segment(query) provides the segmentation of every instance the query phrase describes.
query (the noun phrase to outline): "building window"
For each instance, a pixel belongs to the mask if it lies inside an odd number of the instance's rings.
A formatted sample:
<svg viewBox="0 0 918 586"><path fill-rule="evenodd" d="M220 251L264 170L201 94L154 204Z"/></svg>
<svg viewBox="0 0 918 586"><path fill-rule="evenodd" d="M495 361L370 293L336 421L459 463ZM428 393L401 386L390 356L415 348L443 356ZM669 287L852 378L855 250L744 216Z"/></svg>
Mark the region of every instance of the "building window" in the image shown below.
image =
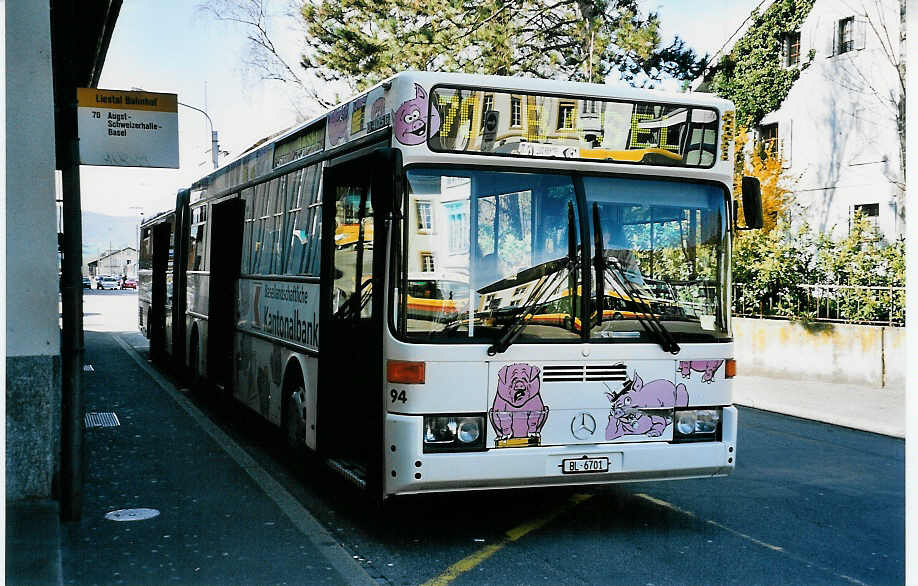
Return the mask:
<svg viewBox="0 0 918 586"><path fill-rule="evenodd" d="M468 201L462 202L450 202L443 204L447 219L448 241L448 249L450 254L458 254L468 252L469 246L469 218Z"/></svg>
<svg viewBox="0 0 918 586"><path fill-rule="evenodd" d="M482 116L482 120L484 120L485 114L490 111L494 109L494 98L493 94L485 94L483 100Z"/></svg>
<svg viewBox="0 0 918 586"><path fill-rule="evenodd" d="M838 52L839 54L848 52L854 50L854 17L849 17L838 21Z"/></svg>
<svg viewBox="0 0 918 586"><path fill-rule="evenodd" d="M855 216L859 215L874 227L875 230L879 228L879 203L871 203L869 204L861 204L853 206L853 211Z"/></svg>
<svg viewBox="0 0 918 586"><path fill-rule="evenodd" d="M420 253L421 269L422 272L435 272L435 266L434 257L433 253L427 252Z"/></svg>
<svg viewBox="0 0 918 586"><path fill-rule="evenodd" d="M759 126L758 134L759 134L757 146L760 152L760 155L764 157L768 153L777 154L778 150L778 123Z"/></svg>
<svg viewBox="0 0 918 586"><path fill-rule="evenodd" d="M521 119L521 98L517 97L511 97L511 126L518 127L522 126Z"/></svg>
<svg viewBox="0 0 918 586"><path fill-rule="evenodd" d="M799 65L800 59L800 46L801 36L799 31L795 31L787 34L785 40L786 66L791 67Z"/></svg>
<svg viewBox="0 0 918 586"><path fill-rule="evenodd" d="M432 218L431 201L419 200L416 202L417 206L417 212L418 232L432 232Z"/></svg>
<svg viewBox="0 0 918 586"><path fill-rule="evenodd" d="M575 116L576 106L574 102L561 102L559 105L557 127L559 130L563 129L567 130L575 128Z"/></svg>

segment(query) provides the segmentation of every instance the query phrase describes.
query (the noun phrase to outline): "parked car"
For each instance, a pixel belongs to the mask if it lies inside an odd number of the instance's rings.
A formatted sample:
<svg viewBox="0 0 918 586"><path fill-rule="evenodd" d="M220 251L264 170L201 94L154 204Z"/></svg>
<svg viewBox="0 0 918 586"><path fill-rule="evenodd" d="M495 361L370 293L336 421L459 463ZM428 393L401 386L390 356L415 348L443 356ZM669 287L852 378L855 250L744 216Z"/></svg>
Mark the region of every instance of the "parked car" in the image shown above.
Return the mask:
<svg viewBox="0 0 918 586"><path fill-rule="evenodd" d="M85 289L91 289L92 285L91 281L89 277L83 276L82 279L82 287Z"/></svg>
<svg viewBox="0 0 918 586"><path fill-rule="evenodd" d="M126 279L122 282L121 287L121 289L136 289L137 287L137 281L134 279Z"/></svg>
<svg viewBox="0 0 918 586"><path fill-rule="evenodd" d="M118 280L113 277L109 276L104 276L97 278L97 289L102 289L104 290L109 289L114 290L119 289L120 285Z"/></svg>

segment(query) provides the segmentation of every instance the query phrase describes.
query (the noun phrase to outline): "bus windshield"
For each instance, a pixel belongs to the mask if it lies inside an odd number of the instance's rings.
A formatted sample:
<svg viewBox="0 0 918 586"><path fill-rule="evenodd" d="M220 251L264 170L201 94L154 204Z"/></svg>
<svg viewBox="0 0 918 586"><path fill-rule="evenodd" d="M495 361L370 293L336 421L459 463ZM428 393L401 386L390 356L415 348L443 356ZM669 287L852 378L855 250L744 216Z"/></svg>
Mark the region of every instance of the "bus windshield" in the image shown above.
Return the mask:
<svg viewBox="0 0 918 586"><path fill-rule="evenodd" d="M521 327L517 342L529 343L589 340L597 342L656 342L654 335L640 322L655 318L676 341L715 341L729 336L725 313L726 247L726 200L722 186L652 179L429 168L408 170L409 195L403 229L402 274L394 285L398 290L394 319L398 333L410 340L429 342L492 342L510 327ZM606 274L596 275L594 234L601 234ZM581 219L588 224L589 241L581 242ZM578 184L585 195L586 211L578 206Z"/></svg>

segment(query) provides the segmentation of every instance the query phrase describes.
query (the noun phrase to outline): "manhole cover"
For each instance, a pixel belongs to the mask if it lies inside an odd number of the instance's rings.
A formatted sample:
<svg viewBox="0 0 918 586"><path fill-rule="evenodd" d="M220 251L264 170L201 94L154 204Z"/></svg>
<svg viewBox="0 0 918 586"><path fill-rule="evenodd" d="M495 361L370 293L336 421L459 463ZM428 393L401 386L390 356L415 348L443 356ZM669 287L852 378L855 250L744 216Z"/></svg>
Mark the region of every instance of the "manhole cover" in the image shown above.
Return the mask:
<svg viewBox="0 0 918 586"><path fill-rule="evenodd" d="M135 521L151 519L159 515L160 511L148 508L137 508L133 509L127 509L117 510L106 513L105 518L109 520L118 521Z"/></svg>

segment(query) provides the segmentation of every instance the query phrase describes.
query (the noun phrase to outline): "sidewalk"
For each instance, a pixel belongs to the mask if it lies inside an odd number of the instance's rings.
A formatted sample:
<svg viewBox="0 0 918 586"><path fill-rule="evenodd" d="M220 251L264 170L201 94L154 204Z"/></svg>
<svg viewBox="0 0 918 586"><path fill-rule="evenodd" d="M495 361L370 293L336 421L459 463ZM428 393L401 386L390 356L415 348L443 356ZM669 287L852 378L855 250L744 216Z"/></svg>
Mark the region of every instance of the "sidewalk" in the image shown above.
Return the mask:
<svg viewBox="0 0 918 586"><path fill-rule="evenodd" d="M84 408L87 413L116 413L120 426L89 428L84 432L86 473L82 521L61 524L61 562L64 584L163 584L168 583L237 584L315 583L320 584L374 584L369 575L286 489L160 375L152 371L131 346L145 343L141 335L86 331L86 360L95 371L84 375ZM129 510L120 517L130 519L143 515L150 508L159 514L146 520L109 520L112 511Z"/></svg>
<svg viewBox="0 0 918 586"><path fill-rule="evenodd" d="M197 410L159 374L152 371L131 346L144 347L140 334L86 331L86 360L95 371L84 376L84 411L117 414L120 426L86 429L83 518L79 523L59 523L54 501L7 509L7 582L19 584L147 583L188 582L208 584L287 583L374 584L374 580L291 495ZM734 386L736 404L897 437L904 437L904 389L882 389L804 381L738 376ZM128 509L155 509L159 514L151 519L118 522L106 518L107 513Z"/></svg>
<svg viewBox="0 0 918 586"><path fill-rule="evenodd" d="M905 388L878 388L855 385L747 376L737 376L734 383L734 400L735 404L855 429L905 439Z"/></svg>

